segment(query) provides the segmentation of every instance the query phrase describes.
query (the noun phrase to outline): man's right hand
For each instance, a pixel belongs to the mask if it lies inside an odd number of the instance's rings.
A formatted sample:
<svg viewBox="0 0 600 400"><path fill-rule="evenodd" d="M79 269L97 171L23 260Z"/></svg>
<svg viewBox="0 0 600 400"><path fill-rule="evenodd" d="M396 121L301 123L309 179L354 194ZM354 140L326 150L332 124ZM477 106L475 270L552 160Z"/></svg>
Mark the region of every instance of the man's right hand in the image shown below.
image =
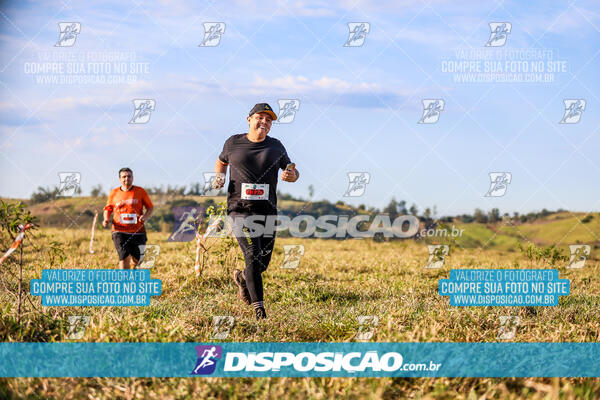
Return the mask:
<svg viewBox="0 0 600 400"><path fill-rule="evenodd" d="M109 224L109 220L103 220L102 225L105 228L107 228Z"/></svg>

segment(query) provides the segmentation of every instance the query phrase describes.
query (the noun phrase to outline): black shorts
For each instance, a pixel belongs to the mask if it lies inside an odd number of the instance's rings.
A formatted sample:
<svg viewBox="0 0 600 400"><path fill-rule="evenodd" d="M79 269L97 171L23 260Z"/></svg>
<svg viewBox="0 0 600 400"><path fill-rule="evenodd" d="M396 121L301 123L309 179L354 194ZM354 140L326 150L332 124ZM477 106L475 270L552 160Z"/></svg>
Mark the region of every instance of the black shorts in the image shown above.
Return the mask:
<svg viewBox="0 0 600 400"><path fill-rule="evenodd" d="M141 256L140 245L145 245L147 241L146 233L136 233L134 234L118 232L113 232L112 237L114 244L119 256L119 260L123 260L131 255L135 259L139 261Z"/></svg>

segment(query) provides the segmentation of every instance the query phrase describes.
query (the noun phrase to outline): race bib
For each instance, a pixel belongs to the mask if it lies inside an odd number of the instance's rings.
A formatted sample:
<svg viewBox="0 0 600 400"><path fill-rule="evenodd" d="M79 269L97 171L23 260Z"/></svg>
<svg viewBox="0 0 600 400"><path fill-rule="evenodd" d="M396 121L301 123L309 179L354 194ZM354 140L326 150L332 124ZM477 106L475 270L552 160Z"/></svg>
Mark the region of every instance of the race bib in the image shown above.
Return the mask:
<svg viewBox="0 0 600 400"><path fill-rule="evenodd" d="M241 188L241 199L248 200L268 200L269 192L269 184L262 184L242 183Z"/></svg>
<svg viewBox="0 0 600 400"><path fill-rule="evenodd" d="M130 214L124 213L125 214L120 214L120 220L121 224L136 224L137 222L137 214L133 213L134 214Z"/></svg>

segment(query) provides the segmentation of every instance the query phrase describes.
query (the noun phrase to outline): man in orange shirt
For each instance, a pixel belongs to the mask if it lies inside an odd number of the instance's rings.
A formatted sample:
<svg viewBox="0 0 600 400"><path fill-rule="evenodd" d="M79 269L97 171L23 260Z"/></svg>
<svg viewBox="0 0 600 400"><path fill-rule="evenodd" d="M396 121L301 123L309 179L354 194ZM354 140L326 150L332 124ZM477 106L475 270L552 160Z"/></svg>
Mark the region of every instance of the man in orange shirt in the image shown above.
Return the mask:
<svg viewBox="0 0 600 400"><path fill-rule="evenodd" d="M133 185L133 174L131 169L122 167L119 171L119 178L121 185L110 192L103 214L103 225L106 229L110 222L109 218L112 212L112 238L119 256L119 268L124 269L129 269L131 264L134 269L139 261L141 254L139 246L146 244L147 238L144 223L151 215L153 210L153 205L147 193L143 188Z"/></svg>

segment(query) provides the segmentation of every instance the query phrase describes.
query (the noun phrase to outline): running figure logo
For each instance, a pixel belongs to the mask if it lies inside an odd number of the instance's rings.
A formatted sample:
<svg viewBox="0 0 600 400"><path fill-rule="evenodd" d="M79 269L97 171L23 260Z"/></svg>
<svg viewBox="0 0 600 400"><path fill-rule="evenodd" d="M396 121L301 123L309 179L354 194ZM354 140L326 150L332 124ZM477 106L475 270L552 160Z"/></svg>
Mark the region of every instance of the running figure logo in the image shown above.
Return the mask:
<svg viewBox="0 0 600 400"><path fill-rule="evenodd" d="M344 45L344 47L359 47L363 45L365 41L367 35L370 31L370 24L367 22L349 22L348 25L349 32L349 36L347 40Z"/></svg>
<svg viewBox="0 0 600 400"><path fill-rule="evenodd" d="M587 259L590 255L591 248L590 245L569 245L570 252L571 254L569 262L566 267L567 268L574 269L583 268Z"/></svg>
<svg viewBox="0 0 600 400"><path fill-rule="evenodd" d="M365 192L366 186L370 181L370 174L367 172L349 172L348 175L349 180L349 184L348 188L344 194L344 197L358 197L362 196Z"/></svg>
<svg viewBox="0 0 600 400"><path fill-rule="evenodd" d="M497 336L497 340L510 340L515 337L517 328L520 324L520 320L519 316L500 316L500 326L499 331Z"/></svg>
<svg viewBox="0 0 600 400"><path fill-rule="evenodd" d="M90 316L69 316L68 319L69 323L69 327L67 335L64 339L71 340L79 340L83 338L85 331L86 327L90 325Z"/></svg>
<svg viewBox="0 0 600 400"><path fill-rule="evenodd" d="M204 185L202 191L200 195L203 196L218 196L221 189L214 189L213 184L216 179L220 179L224 181L225 179L225 174L221 173L218 174L214 172L203 172L204 180Z"/></svg>
<svg viewBox="0 0 600 400"><path fill-rule="evenodd" d="M423 113L422 118L417 122L420 124L432 124L437 123L440 115L444 108L445 103L443 99L422 99L423 107Z"/></svg>
<svg viewBox="0 0 600 400"><path fill-rule="evenodd" d="M508 186L511 182L512 176L510 172L489 172L490 180L490 188L484 197L499 197L503 196L506 192Z"/></svg>
<svg viewBox="0 0 600 400"><path fill-rule="evenodd" d="M283 245L284 253L284 258L282 264L280 268L287 268L292 269L298 267L301 258L304 254L305 250L303 245L294 244L292 245Z"/></svg>
<svg viewBox="0 0 600 400"><path fill-rule="evenodd" d="M160 245L148 244L150 245L139 245L140 252L141 256L139 261L138 268L143 269L148 269L153 267L160 253Z"/></svg>
<svg viewBox="0 0 600 400"><path fill-rule="evenodd" d="M129 122L129 124L143 124L147 123L150 119L150 115L155 109L155 103L156 103L154 99L133 99L134 107L134 113L132 118Z"/></svg>
<svg viewBox="0 0 600 400"><path fill-rule="evenodd" d="M173 207L172 210L174 216L175 222L172 234L169 237L167 241L174 242L187 242L192 240L195 238L197 229L201 221L201 216L200 209L192 206L186 207Z"/></svg>
<svg viewBox="0 0 600 400"><path fill-rule="evenodd" d="M441 268L444 264L445 258L449 253L449 245L427 245L428 249L429 255L427 263L424 268L430 269L434 269Z"/></svg>
<svg viewBox="0 0 600 400"><path fill-rule="evenodd" d="M199 47L214 47L220 44L221 37L225 32L225 23L221 22L207 22L203 24L205 32L204 37Z"/></svg>
<svg viewBox="0 0 600 400"><path fill-rule="evenodd" d="M290 123L294 121L295 115L299 108L300 101L296 99L279 99L278 102L279 106L279 110L278 119L274 122L279 123Z"/></svg>
<svg viewBox="0 0 600 400"><path fill-rule="evenodd" d="M207 238L224 238L230 236L233 231L233 226L229 223L226 215L212 215L207 222L207 227L204 236Z"/></svg>
<svg viewBox="0 0 600 400"><path fill-rule="evenodd" d="M565 110L564 115L559 124L573 124L578 123L584 110L586 106L586 101L583 99L564 99Z"/></svg>
<svg viewBox="0 0 600 400"><path fill-rule="evenodd" d="M505 45L507 38L510 33L512 28L512 24L508 22L489 22L490 32L490 36L488 40L485 45L487 47L501 47Z"/></svg>
<svg viewBox="0 0 600 400"><path fill-rule="evenodd" d="M234 325L235 321L234 316L213 316L213 326L214 324L213 332L211 338L213 340L224 340L228 337L230 332Z"/></svg>
<svg viewBox="0 0 600 400"><path fill-rule="evenodd" d="M62 22L58 23L59 27L59 38L54 47L72 47L75 43L77 36L81 31L81 24L78 22Z"/></svg>
<svg viewBox="0 0 600 400"><path fill-rule="evenodd" d="M62 172L58 174L60 181L59 192L59 196L69 197L74 195L78 190L80 185L81 175L79 172Z"/></svg>
<svg viewBox="0 0 600 400"><path fill-rule="evenodd" d="M378 316L372 315L366 315L362 316L358 316L359 328L356 337L356 341L369 341L373 336L375 328L378 326L379 319Z"/></svg>
<svg viewBox="0 0 600 400"><path fill-rule="evenodd" d="M217 361L222 357L222 346L212 346L202 345L200 346L195 346L196 351L198 356L196 366L191 374L194 375L208 375L214 373L216 366Z"/></svg>

